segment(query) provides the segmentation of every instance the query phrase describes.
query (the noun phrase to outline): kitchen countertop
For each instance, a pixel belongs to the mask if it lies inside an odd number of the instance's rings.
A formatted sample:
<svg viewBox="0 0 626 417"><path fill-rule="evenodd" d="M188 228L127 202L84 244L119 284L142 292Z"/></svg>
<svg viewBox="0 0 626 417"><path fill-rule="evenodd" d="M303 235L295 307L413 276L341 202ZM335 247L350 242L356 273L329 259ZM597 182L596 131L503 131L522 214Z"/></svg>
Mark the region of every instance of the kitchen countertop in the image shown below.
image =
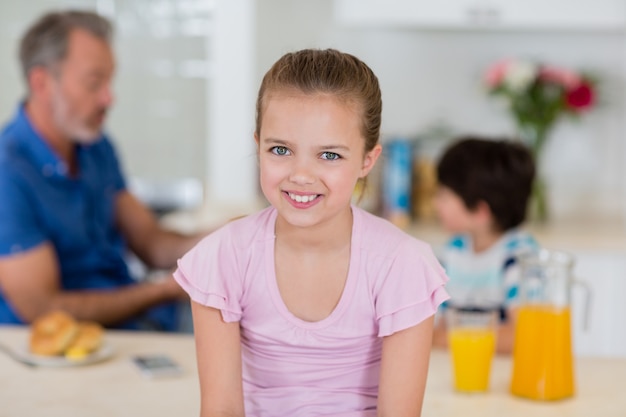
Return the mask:
<svg viewBox="0 0 626 417"><path fill-rule="evenodd" d="M152 417L199 416L199 392L193 336L186 334L170 334L146 332L114 331L105 332L105 341L113 350L114 354L110 359L97 363L73 367L30 367L13 360L5 352L0 352L0 417L44 416L49 417L88 417L147 416ZM164 354L169 356L183 368L183 374L175 377L165 377L153 380L142 376L131 360L133 355ZM26 349L28 337L28 328L21 326L0 326L0 344L13 349Z"/></svg>
<svg viewBox="0 0 626 417"><path fill-rule="evenodd" d="M539 224L530 222L524 225L524 229L530 232L542 246L550 249L615 252L626 253L626 227L623 221L618 219L600 218L588 219L571 218L567 219L550 221L544 224ZM425 222L415 222L408 227L407 231L417 237L433 245L439 245L444 243L448 236L441 228L435 220Z"/></svg>
<svg viewBox="0 0 626 417"><path fill-rule="evenodd" d="M29 367L15 361L0 351L0 416L5 417L18 417L40 415L48 417L173 416L199 416L199 389L195 360L194 336L188 335L145 332L107 331L104 339L116 351L113 357L101 363L68 368ZM482 394L460 394L452 390L452 373L448 351L434 350L431 359L422 416L502 417L586 417L590 415L605 417L624 417L626 410L626 397L622 396L621 376L626 375L626 359L578 358L575 363L577 379L577 394L574 398L553 402L537 402L513 397L508 391L511 368L511 358L502 356L495 358L492 369L490 391ZM131 362L131 356L140 354L166 354L181 365L184 371L181 376L151 380L142 376ZM21 326L0 326L0 344L16 349L25 346L29 328Z"/></svg>
<svg viewBox="0 0 626 417"><path fill-rule="evenodd" d="M452 388L452 372L449 358L446 351L434 351L431 356L431 360L422 416L426 416L501 417L587 417L591 415L600 417L621 417L626 415L626 398L621 396L622 387L615 378L619 375L626 375L626 359L578 358L575 362L576 386L577 393L573 398L549 402L534 401L516 397L509 393L512 364L511 357L499 356L495 358L492 368L489 393L479 394L466 394L454 392Z"/></svg>
<svg viewBox="0 0 626 417"><path fill-rule="evenodd" d="M621 219L604 217L606 218L579 218L557 219L542 224L529 223L524 227L533 234L542 246L548 248L575 251L600 251L626 254L626 223ZM161 219L164 225L175 230L189 232L211 228L238 216L252 213L262 208L264 204L260 203L249 206L226 206L222 207L206 206L194 211L180 212L170 214ZM429 221L416 221L404 229L409 233L434 246L442 245L448 237L435 220Z"/></svg>

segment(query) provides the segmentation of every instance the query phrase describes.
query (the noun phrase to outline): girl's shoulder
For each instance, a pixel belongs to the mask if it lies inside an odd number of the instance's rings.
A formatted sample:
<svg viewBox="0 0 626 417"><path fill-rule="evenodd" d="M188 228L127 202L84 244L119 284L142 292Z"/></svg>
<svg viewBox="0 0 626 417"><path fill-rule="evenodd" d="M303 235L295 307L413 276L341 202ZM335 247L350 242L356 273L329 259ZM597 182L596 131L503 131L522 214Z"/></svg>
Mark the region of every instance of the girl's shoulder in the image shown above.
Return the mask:
<svg viewBox="0 0 626 417"><path fill-rule="evenodd" d="M430 255L432 250L430 245L410 234L383 218L359 208L353 208L355 215L355 232L358 233L357 239L364 250L368 250L378 254L387 254L391 256L405 252L417 254L418 253L426 253Z"/></svg>
<svg viewBox="0 0 626 417"><path fill-rule="evenodd" d="M384 242L400 241L404 239L409 235L386 219L385 219L358 207L353 207L354 223L354 231L360 234L360 238L364 240L370 240L381 244Z"/></svg>
<svg viewBox="0 0 626 417"><path fill-rule="evenodd" d="M270 206L255 213L234 219L226 223L211 233L201 240L198 246L202 247L218 245L228 245L236 247L248 247L255 242L262 241L274 238L274 225L276 216L276 212L274 208Z"/></svg>

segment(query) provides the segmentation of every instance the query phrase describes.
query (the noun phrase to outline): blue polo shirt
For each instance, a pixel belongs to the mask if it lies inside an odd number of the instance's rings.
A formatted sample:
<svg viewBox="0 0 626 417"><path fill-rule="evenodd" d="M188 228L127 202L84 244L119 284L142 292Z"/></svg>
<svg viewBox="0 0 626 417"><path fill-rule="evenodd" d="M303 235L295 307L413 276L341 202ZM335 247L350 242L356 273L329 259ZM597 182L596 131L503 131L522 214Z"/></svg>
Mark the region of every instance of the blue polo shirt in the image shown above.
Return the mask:
<svg viewBox="0 0 626 417"><path fill-rule="evenodd" d="M115 288L133 283L125 261L126 245L115 225L114 207L116 194L125 188L125 181L113 147L106 134L91 145L75 145L79 169L77 176L69 176L67 166L52 150L33 128L25 111L24 106L20 104L15 118L0 132L0 257L15 255L33 248L45 242L50 242L55 248L59 261L62 286L66 290ZM21 321L4 298L0 288L0 323L20 323Z"/></svg>

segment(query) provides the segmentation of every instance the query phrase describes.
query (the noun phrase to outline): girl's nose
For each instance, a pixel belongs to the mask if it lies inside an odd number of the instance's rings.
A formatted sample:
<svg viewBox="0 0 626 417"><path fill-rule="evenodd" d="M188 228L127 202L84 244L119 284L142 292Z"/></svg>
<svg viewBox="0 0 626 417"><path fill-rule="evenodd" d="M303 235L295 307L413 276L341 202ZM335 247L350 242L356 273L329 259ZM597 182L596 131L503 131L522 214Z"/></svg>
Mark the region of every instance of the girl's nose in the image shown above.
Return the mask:
<svg viewBox="0 0 626 417"><path fill-rule="evenodd" d="M310 162L306 161L299 161L295 160L293 165L289 180L294 183L300 185L306 185L314 183L316 178L315 172L314 168Z"/></svg>

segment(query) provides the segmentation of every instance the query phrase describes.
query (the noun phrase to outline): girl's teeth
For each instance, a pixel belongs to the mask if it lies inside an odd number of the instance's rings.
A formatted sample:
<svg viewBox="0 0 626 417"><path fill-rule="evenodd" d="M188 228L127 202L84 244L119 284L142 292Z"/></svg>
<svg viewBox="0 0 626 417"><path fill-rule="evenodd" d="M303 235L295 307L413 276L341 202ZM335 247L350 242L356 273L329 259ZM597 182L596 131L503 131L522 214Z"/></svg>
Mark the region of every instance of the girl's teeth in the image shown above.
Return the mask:
<svg viewBox="0 0 626 417"><path fill-rule="evenodd" d="M318 195L312 195L304 196L298 195L291 193L289 193L289 197L293 200L299 203L307 203L314 200L317 196Z"/></svg>

